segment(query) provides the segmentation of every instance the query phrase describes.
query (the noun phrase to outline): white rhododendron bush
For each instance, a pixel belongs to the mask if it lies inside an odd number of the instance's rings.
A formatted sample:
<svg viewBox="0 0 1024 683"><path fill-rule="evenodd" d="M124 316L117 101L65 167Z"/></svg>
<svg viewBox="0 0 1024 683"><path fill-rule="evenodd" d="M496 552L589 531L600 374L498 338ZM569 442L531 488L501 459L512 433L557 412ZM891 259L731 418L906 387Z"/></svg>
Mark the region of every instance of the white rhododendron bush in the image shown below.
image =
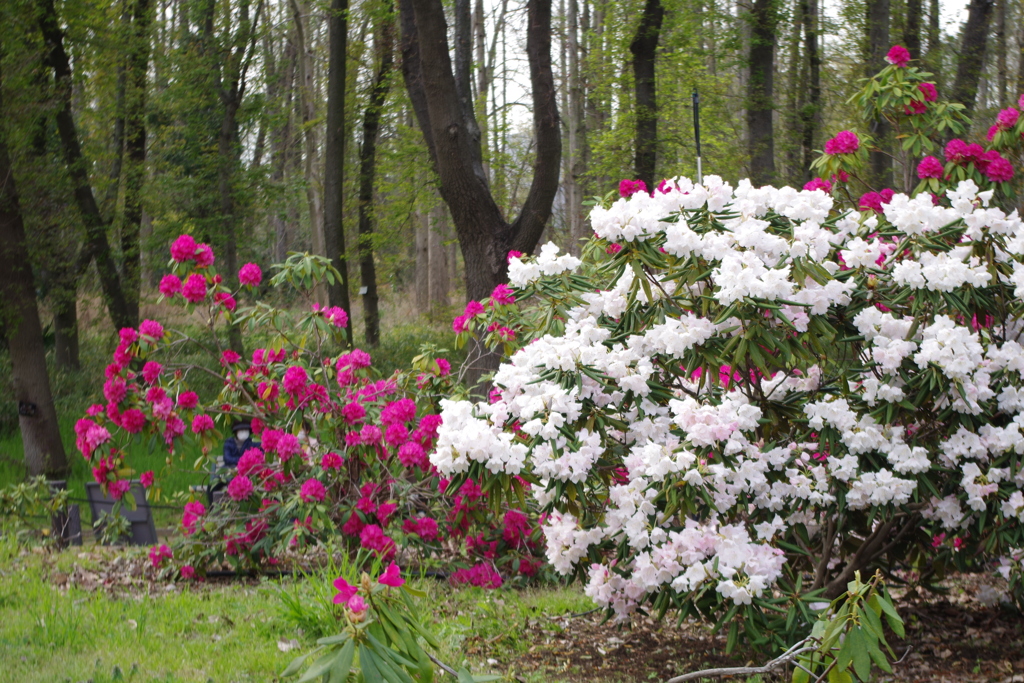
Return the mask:
<svg viewBox="0 0 1024 683"><path fill-rule="evenodd" d="M700 186L683 177L592 210L594 236L579 260L547 245L535 259L510 256L511 297L506 291L460 319L466 334L516 330L516 345L496 374L489 402L445 401L433 465L456 486L469 477L508 499L532 494L543 512L548 559L558 571L585 580L587 594L621 618L639 609L663 613L669 608L710 618L757 643L788 642L807 629L817 603L842 594L856 572L881 567L893 576L928 584L952 566L1002 572L1019 600L1024 518L1024 384L1024 305L1024 227L1019 216L991 205L992 194L965 180L943 197L895 195L877 211L841 211L826 192L728 184L711 175Z"/></svg>

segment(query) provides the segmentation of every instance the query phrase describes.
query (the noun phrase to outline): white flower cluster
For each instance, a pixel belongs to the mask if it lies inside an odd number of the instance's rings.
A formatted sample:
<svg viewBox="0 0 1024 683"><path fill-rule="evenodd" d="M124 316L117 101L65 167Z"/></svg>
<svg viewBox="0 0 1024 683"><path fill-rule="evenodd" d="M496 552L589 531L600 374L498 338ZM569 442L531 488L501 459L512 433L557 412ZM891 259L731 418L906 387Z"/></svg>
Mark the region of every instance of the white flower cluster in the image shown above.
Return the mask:
<svg viewBox="0 0 1024 683"><path fill-rule="evenodd" d="M977 257L970 256L971 248L964 246L955 248L946 253L934 254L927 252L921 255L918 261L902 261L894 267L892 275L894 281L914 289L927 289L933 291L951 292L965 284L977 287L986 286L991 279L991 275Z"/></svg>
<svg viewBox="0 0 1024 683"><path fill-rule="evenodd" d="M510 283L518 287L524 287L543 276L552 276L574 270L580 266L582 262L577 258L569 254L558 255L559 249L554 243L549 242L542 246L539 256L535 260L525 261L519 257L511 257L508 264L508 273Z"/></svg>
<svg viewBox="0 0 1024 683"><path fill-rule="evenodd" d="M716 590L736 605L751 604L753 598L759 596L780 577L785 559L782 551L765 543L752 541L746 528L739 525L702 524L689 519L682 530L662 533L658 544L637 554L628 573L623 575L602 564L592 564L585 593L599 605L613 608L621 618L634 610L646 594L665 588L681 593L691 593L708 581L717 581ZM785 526L777 516L764 526L762 538L770 538Z"/></svg>

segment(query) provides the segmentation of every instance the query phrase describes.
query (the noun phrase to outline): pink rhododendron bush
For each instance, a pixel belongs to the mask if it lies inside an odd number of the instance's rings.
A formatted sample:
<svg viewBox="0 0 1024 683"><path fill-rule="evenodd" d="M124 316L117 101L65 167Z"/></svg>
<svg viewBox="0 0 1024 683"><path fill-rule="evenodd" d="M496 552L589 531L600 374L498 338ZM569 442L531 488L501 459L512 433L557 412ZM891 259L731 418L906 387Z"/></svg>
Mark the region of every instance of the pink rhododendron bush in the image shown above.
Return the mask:
<svg viewBox="0 0 1024 683"><path fill-rule="evenodd" d="M270 283L274 287L294 287L308 301L297 314L260 302L240 308L238 291L229 290L214 269L213 250L184 234L171 245L171 268L160 285L163 296L202 314L208 325L205 335L194 337L147 319L138 330L124 328L104 385L105 404L96 404L76 426L78 448L91 464L95 478L112 497L132 506L132 496L124 496L134 473L127 449L133 441L162 443L169 453L168 463L185 461L201 471L211 470L234 421L249 421L256 446L242 452L236 467L221 474L226 485L223 501L211 507L203 492L186 497L177 539L150 552L153 566L191 579L223 564L252 570L276 564L286 554L330 540L375 561L418 564L435 555L454 562L453 580L495 587L509 577L534 575L539 569L542 538L535 519L519 505L502 507L469 480L455 492L428 460L441 422L436 401L456 391L446 359L420 355L413 370L381 378L367 352L346 348L344 330L349 316L343 310L312 303L316 284L337 276L325 259L298 254L279 266ZM229 347L229 327L273 341L244 355ZM218 395L201 396L190 388L190 379L212 376L222 385ZM262 269L247 263L239 272L241 287L254 288L263 281ZM159 477L148 471L139 477L154 500ZM196 347L214 358L207 366L191 363Z"/></svg>
<svg viewBox="0 0 1024 683"><path fill-rule="evenodd" d="M491 306L463 321L464 334L492 335L503 326L517 330L519 347L495 374L492 401L441 400L442 421L430 462L456 485L470 478L496 496L517 476L533 483L532 495L544 512L548 560L557 571L584 580L587 594L620 618L640 609L700 614L758 642L788 645L809 629L815 602L840 596L859 570L912 570L928 581L952 566L1001 572L1020 601L1024 529L1024 339L1024 227L1019 216L993 205L993 193L966 179L940 196L894 194L879 212L843 210L825 191L751 186L708 176L701 185L679 177L592 210L594 236L579 260L548 244L536 258L510 258L511 297L523 305Z"/></svg>

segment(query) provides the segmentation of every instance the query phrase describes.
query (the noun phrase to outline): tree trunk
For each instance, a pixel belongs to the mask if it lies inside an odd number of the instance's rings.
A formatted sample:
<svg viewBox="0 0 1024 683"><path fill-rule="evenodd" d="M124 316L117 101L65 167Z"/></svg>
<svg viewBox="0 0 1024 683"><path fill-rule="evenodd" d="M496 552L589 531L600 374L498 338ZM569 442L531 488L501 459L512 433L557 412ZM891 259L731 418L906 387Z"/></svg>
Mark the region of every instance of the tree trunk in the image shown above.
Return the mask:
<svg viewBox="0 0 1024 683"><path fill-rule="evenodd" d="M773 92L777 15L775 0L754 0L750 14L751 34L749 57L750 76L747 86L747 123L749 132L748 151L750 158L750 177L753 185L763 185L773 183L775 174L773 122Z"/></svg>
<svg viewBox="0 0 1024 683"><path fill-rule="evenodd" d="M64 158L74 190L75 200L84 224L86 235L85 256L95 260L105 303L115 327L135 327L138 320L131 315L111 251L106 230L106 223L100 214L88 175L88 163L83 156L72 112L72 75L69 58L63 44L64 35L52 0L42 0L39 24L46 47L46 64L53 70L59 99L55 116Z"/></svg>
<svg viewBox="0 0 1024 683"><path fill-rule="evenodd" d="M427 247L428 257L428 303L431 313L451 305L448 295L450 283L448 275L447 255L443 242L448 232L447 225L447 213L443 205L438 204L431 210L428 221Z"/></svg>
<svg viewBox="0 0 1024 683"><path fill-rule="evenodd" d="M664 17L664 8L659 0L646 0L638 28L630 45L633 72L636 110L634 171L637 178L644 182L649 191L654 191L655 185L657 142L657 119L658 115L656 95L656 57L661 28Z"/></svg>
<svg viewBox="0 0 1024 683"><path fill-rule="evenodd" d="M810 180L810 167L815 155L814 151L817 133L821 123L821 81L820 77L821 57L818 47L819 15L818 0L802 0L805 4L804 29L805 49L809 75L807 84L808 100L801 112L803 161L802 165L803 177Z"/></svg>
<svg viewBox="0 0 1024 683"><path fill-rule="evenodd" d="M249 13L250 1L244 0L239 4L238 21L231 21L235 31L230 35L230 49L221 57L213 42L214 7L212 3L206 7L203 48L211 60L220 57L219 97L223 108L218 138L218 193L222 235L221 246L225 284L232 290L238 289L238 261L237 246L239 219L234 185L241 162L241 146L239 138L238 112L245 98L247 70L251 61L250 52L255 49L255 36L263 5L260 1L252 18ZM237 353L245 355L239 327L232 324L228 326L229 346Z"/></svg>
<svg viewBox="0 0 1024 683"><path fill-rule="evenodd" d="M149 62L151 14L149 0L135 0L130 40L130 48L127 60L127 81L125 111L124 211L121 226L121 246L123 262L122 279L129 315L137 321L139 317L139 301L141 293L141 240L143 184L145 180L147 75Z"/></svg>
<svg viewBox="0 0 1024 683"><path fill-rule="evenodd" d="M564 180L571 252L578 256L581 251L581 242L586 236L583 209L583 176L587 169L583 153L586 143L586 130L584 124L584 90L580 72L579 14L578 0L568 0L568 31L567 39L568 61L568 106L567 119L568 165L569 172Z"/></svg>
<svg viewBox="0 0 1024 683"><path fill-rule="evenodd" d="M371 92L370 101L364 113L363 126L363 138L360 151L359 224L359 250L361 283L365 291L363 295L363 307L366 339L369 346L378 346L380 339L380 318L372 236L374 231L373 199L374 195L376 151L381 117L390 87L390 77L393 64L394 38L394 20L390 12L375 36L378 66Z"/></svg>
<svg viewBox="0 0 1024 683"><path fill-rule="evenodd" d="M426 311L429 307L429 243L430 221L429 213L420 209L416 213L415 237L414 241L415 255L415 300L417 311Z"/></svg>
<svg viewBox="0 0 1024 683"><path fill-rule="evenodd" d="M465 263L467 298L480 299L489 296L494 287L506 280L508 250L532 251L550 215L558 184L561 143L550 53L551 21L550 0L531 0L528 4L527 45L534 105L533 112L537 151L532 184L520 215L512 224L507 223L477 168L477 161L480 157L479 138L472 137L476 126L466 122L447 44L447 28L440 0L402 0L403 72L414 108L441 182L441 192L451 212Z"/></svg>
<svg viewBox="0 0 1024 683"><path fill-rule="evenodd" d="M989 29L994 0L970 0L968 18L964 28L955 80L951 99L964 105L969 116L975 105L978 86L985 60Z"/></svg>
<svg viewBox="0 0 1024 683"><path fill-rule="evenodd" d="M324 186L324 244L327 256L341 275L341 279L328 287L329 304L350 311L348 266L346 254L343 213L345 144L345 107L347 55L347 21L348 7L347 0L332 0L328 22L329 28L329 51ZM345 329L350 345L352 341L352 325Z"/></svg>
<svg viewBox="0 0 1024 683"><path fill-rule="evenodd" d="M463 108L449 52L444 10L440 0L402 0L403 74L416 115L440 181L441 194L449 208L463 255L467 298L478 300L489 296L497 284L507 281L507 255L510 250L532 252L551 214L552 205L558 190L561 150L561 138L550 52L551 32L551 0L529 0L527 6L526 46L533 99L533 119L536 151L531 185L517 220L506 222L482 174L480 143L472 109ZM464 369L467 381L475 386L484 372L496 369L501 356L474 348L471 360Z"/></svg>
<svg viewBox="0 0 1024 683"><path fill-rule="evenodd" d="M867 0L867 14L868 48L866 76L871 77L886 66L885 56L890 48L890 0ZM889 141L890 131L885 119L880 117L871 122L871 132L878 149L869 153L870 181L875 189L892 185L892 158L887 152L890 146Z"/></svg>
<svg viewBox="0 0 1024 683"><path fill-rule="evenodd" d="M904 45L910 53L913 59L918 60L923 57L921 45L921 32L922 0L906 0L905 15L905 21L903 35L903 39Z"/></svg>
<svg viewBox="0 0 1024 683"><path fill-rule="evenodd" d="M291 0L297 40L296 61L299 85L298 89L300 114L302 123L304 146L303 161L304 181L309 217L313 254L327 256L325 230L327 226L324 213L326 200L326 192L322 198L316 171L319 160L319 147L317 139L317 128L313 122L316 118L316 104L312 46L307 23L308 7L302 0ZM322 305L327 303L328 295L325 287L318 287L315 295ZM325 171L330 162L325 160Z"/></svg>
<svg viewBox="0 0 1024 683"><path fill-rule="evenodd" d="M999 107L1003 108L1007 106L1008 89L1007 38L1006 32L1007 14L1009 10L1006 0L997 0L996 17L996 46L997 68L997 79L996 83L997 95L996 99Z"/></svg>
<svg viewBox="0 0 1024 683"><path fill-rule="evenodd" d="M1017 42L1018 48L1018 67L1016 91L1018 93L1024 94L1024 7L1020 7L1020 17L1018 21L1019 29Z"/></svg>
<svg viewBox="0 0 1024 683"><path fill-rule="evenodd" d="M0 320L5 331L11 360L14 395L19 407L19 423L23 444L26 469L29 476L45 475L52 478L65 477L69 469L61 438L46 367L45 352L32 272L16 187L4 134L0 130L0 253L4 266L0 271ZM0 98L0 116L3 111L3 104Z"/></svg>
<svg viewBox="0 0 1024 683"><path fill-rule="evenodd" d="M929 7L927 32L928 36L928 47L924 59L927 70L933 73L933 79L939 89L942 89L941 56L940 7L939 0L930 0Z"/></svg>
<svg viewBox="0 0 1024 683"><path fill-rule="evenodd" d="M788 44L789 56L786 72L787 76L785 90L780 93L780 101L785 97L786 103L785 107L780 107L784 112L782 123L785 132L783 173L778 174L788 184L802 185L804 180L802 140L803 132L803 110L807 103L806 86L809 77L806 55L802 47L802 37L808 10L806 0L794 0L792 4L792 19Z"/></svg>

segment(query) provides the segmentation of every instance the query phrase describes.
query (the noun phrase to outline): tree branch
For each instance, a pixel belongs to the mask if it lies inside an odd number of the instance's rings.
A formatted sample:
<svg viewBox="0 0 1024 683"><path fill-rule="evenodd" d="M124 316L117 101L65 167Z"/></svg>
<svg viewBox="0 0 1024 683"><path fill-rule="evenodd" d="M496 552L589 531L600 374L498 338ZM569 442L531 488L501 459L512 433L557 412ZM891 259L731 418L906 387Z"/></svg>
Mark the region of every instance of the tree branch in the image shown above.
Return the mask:
<svg viewBox="0 0 1024 683"><path fill-rule="evenodd" d="M696 680L702 678L732 676L747 676L768 673L790 663L801 654L818 649L816 643L808 644L811 638L805 638L794 645L780 656L759 667L732 667L709 669L688 673L670 679L664 683L681 683L685 681Z"/></svg>

